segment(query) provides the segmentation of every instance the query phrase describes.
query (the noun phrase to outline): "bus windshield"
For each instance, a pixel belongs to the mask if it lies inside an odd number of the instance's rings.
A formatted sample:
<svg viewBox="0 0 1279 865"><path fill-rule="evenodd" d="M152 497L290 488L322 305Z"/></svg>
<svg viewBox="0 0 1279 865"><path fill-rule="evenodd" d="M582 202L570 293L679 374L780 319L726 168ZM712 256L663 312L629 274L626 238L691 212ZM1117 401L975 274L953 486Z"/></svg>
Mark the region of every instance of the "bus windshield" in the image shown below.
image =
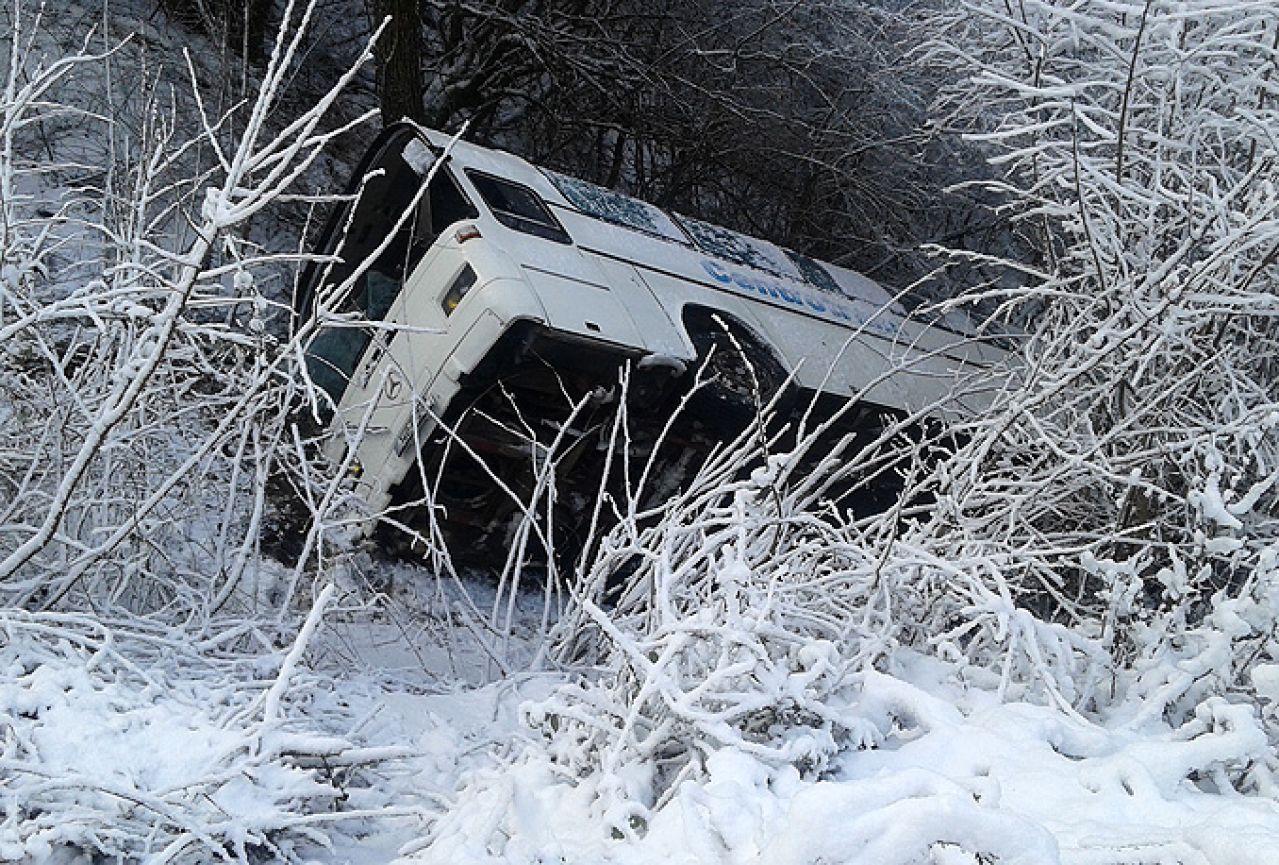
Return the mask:
<svg viewBox="0 0 1279 865"><path fill-rule="evenodd" d="M322 328L307 348L307 367L313 381L338 403L371 339L371 330L361 324L383 321L404 284L432 244L450 224L479 215L445 165L435 166L434 156L417 135L407 131L391 138L366 167L356 200L340 211L336 220L329 225L320 246L322 254L340 257L314 282L334 288L351 283L336 309L348 320ZM436 171L425 194L421 193L422 183L434 166ZM315 304L315 286L306 304ZM366 269L351 281L362 264Z"/></svg>

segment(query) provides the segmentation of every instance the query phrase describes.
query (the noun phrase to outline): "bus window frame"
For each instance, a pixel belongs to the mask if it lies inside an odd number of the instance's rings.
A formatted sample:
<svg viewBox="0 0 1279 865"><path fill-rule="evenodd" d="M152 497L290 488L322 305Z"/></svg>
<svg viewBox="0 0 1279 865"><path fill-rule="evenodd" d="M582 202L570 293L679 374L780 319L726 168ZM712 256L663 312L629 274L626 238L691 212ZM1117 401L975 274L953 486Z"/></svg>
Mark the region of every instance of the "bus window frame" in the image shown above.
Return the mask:
<svg viewBox="0 0 1279 865"><path fill-rule="evenodd" d="M463 171L479 199L498 223L511 230L527 236L535 237L564 245L573 246L574 242L570 234L555 216L550 206L532 187L502 176L467 166ZM483 182L502 184L525 192L540 210L546 219L545 224L521 214L496 208L486 195L480 185L476 183L477 178ZM531 230L528 226L532 226L539 230Z"/></svg>

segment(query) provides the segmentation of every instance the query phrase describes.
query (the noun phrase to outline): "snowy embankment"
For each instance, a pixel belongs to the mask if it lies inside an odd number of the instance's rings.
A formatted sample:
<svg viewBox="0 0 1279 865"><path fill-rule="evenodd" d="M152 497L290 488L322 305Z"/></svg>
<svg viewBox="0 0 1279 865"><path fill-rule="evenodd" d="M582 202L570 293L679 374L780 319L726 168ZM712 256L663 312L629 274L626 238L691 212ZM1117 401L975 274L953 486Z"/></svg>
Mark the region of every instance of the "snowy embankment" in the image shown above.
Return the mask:
<svg viewBox="0 0 1279 865"><path fill-rule="evenodd" d="M608 609L583 600L546 632L540 592L495 599L510 613L501 629L456 627L481 596L495 597L492 583L442 585L421 569L380 564L405 607L343 608L334 588L325 589L295 639L283 642L259 621L180 643L172 633L112 633L87 617L7 613L0 706L8 722L3 855L23 862L60 861L80 851L151 861L533 863L901 863L1168 863L1226 865L1267 861L1279 844L1273 744L1275 664L1251 665L1256 698L1218 693L1232 645L1264 636L1274 625L1268 602L1219 598L1204 621L1122 669L1087 639L1001 605L991 564L976 557L950 567L920 555L906 535L883 557L855 543L854 531L787 509L779 457L768 471L690 491L644 529L625 524L606 541L587 580L627 560L628 580ZM560 672L491 674L536 659L563 664L562 651L578 659ZM999 653L981 648L1002 633Z"/></svg>
<svg viewBox="0 0 1279 865"><path fill-rule="evenodd" d="M713 750L706 755L706 780L682 783L656 812L643 837L627 842L607 837L591 807L593 784L568 784L540 753L477 775L435 831L437 838L421 858L436 862L533 862L814 863L1002 862L1007 863L1271 862L1279 839L1279 810L1273 802L1206 794L1189 780L1221 764L1255 758L1267 745L1248 709L1216 704L1197 722L1176 730L1157 723L1138 731L1119 723L1105 728L1038 705L1000 702L993 692L965 684L957 668L906 655L891 675L872 672L850 677L848 705L839 708L844 722L865 728L867 746L838 755L822 780L805 779L791 766L775 767L736 747Z"/></svg>
<svg viewBox="0 0 1279 865"><path fill-rule="evenodd" d="M98 627L78 617L4 615L0 708L6 727L0 857L13 862L74 861L76 849L163 861L208 861L240 855L332 862L547 863L924 863L1268 863L1279 846L1279 806L1271 799L1205 792L1205 779L1260 758L1269 746L1251 707L1212 700L1179 728L1136 714L1099 723L1042 705L1003 701L983 674L901 649L882 671L851 673L827 708L861 740L838 751L818 778L739 747L697 743L705 776L673 784L642 827L622 833L599 808L604 777L568 777L548 740L526 722L557 703L563 676L524 676L474 689L448 691L428 670L386 667L387 649L370 646L376 627L337 624L315 636L313 648L330 669L281 671L289 652L216 660L215 642L181 649L163 638L113 641ZM628 779L636 791L653 782L641 773Z"/></svg>

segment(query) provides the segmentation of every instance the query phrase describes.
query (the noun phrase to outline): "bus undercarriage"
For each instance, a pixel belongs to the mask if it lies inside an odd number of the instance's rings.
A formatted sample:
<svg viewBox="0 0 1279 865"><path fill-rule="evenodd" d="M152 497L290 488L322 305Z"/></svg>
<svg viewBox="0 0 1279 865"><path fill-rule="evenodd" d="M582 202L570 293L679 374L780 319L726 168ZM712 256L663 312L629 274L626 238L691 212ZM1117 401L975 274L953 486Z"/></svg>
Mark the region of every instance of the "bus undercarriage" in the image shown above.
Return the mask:
<svg viewBox="0 0 1279 865"><path fill-rule="evenodd" d="M431 550L446 550L454 562L489 566L512 550L526 560L571 565L632 507L641 512L664 504L691 480L710 455L768 413L768 424L756 427L758 449L793 447L796 417L806 413L810 423L837 417L818 447L810 448L810 463L847 436L864 443L876 439L897 414L873 405L847 406L837 398L791 388L783 375L750 345L748 335L721 327L693 332L704 351L696 368L664 362L523 322L507 332L477 368L463 379L463 386L431 433L418 442L419 461L391 491L391 503L376 532L381 548L416 558ZM881 510L896 500L898 474L884 470L874 484L842 486L831 500L860 515Z"/></svg>

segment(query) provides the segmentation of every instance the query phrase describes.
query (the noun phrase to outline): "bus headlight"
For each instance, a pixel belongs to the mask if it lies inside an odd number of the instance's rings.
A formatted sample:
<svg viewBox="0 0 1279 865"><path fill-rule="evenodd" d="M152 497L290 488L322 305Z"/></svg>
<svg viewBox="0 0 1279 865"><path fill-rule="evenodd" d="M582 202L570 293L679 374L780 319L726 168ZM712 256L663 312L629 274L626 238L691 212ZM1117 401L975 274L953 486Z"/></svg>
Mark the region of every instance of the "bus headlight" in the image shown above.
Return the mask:
<svg viewBox="0 0 1279 865"><path fill-rule="evenodd" d="M468 263L463 268L455 278L447 291L442 298L441 305L446 315L451 315L476 282L476 274Z"/></svg>

